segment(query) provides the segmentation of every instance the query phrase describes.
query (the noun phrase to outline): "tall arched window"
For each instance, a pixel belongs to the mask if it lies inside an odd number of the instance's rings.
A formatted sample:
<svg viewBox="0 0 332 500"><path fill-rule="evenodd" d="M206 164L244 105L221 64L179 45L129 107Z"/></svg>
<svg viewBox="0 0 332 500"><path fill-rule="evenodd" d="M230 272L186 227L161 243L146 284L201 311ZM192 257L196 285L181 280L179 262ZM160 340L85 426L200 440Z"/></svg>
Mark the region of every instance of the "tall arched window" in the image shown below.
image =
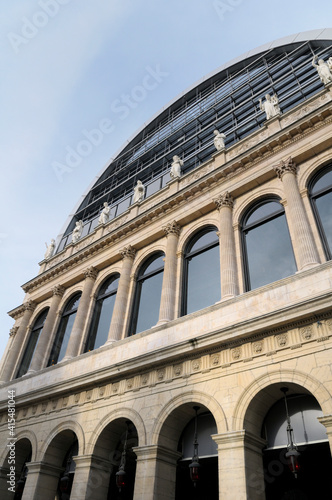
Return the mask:
<svg viewBox="0 0 332 500"><path fill-rule="evenodd" d="M330 164L328 167L322 170L316 175L313 178L310 183L309 187L311 203L323 244L327 259L332 260L332 167Z"/></svg>
<svg viewBox="0 0 332 500"><path fill-rule="evenodd" d="M105 344L107 340L117 291L120 275L116 274L105 281L100 288L96 301L94 309L92 321L85 350L85 352L95 349Z"/></svg>
<svg viewBox="0 0 332 500"><path fill-rule="evenodd" d="M137 281L132 318L130 331L130 335L149 329L157 323L159 318L159 312L163 277L164 265L164 253L160 252L155 254L144 263L139 271Z"/></svg>
<svg viewBox="0 0 332 500"><path fill-rule="evenodd" d="M188 314L206 307L215 303L221 299L220 271L219 239L217 233L217 228L210 226L195 235L191 240L187 246L184 257L184 285L182 307L182 315Z"/></svg>
<svg viewBox="0 0 332 500"><path fill-rule="evenodd" d="M243 221L242 231L244 255L244 264L246 289L251 290L291 275L296 272L296 265L289 233L283 206L279 202L277 199L264 200L254 205L246 214Z"/></svg>
<svg viewBox="0 0 332 500"><path fill-rule="evenodd" d="M63 312L58 330L55 339L49 360L48 366L55 364L61 361L65 355L66 350L68 345L69 339L76 315L80 300L81 296L81 291L72 297L67 303Z"/></svg>
<svg viewBox="0 0 332 500"><path fill-rule="evenodd" d="M23 376L29 369L32 359L34 353L38 342L39 337L41 333L48 313L49 307L39 314L33 325L27 345L17 374L16 378Z"/></svg>

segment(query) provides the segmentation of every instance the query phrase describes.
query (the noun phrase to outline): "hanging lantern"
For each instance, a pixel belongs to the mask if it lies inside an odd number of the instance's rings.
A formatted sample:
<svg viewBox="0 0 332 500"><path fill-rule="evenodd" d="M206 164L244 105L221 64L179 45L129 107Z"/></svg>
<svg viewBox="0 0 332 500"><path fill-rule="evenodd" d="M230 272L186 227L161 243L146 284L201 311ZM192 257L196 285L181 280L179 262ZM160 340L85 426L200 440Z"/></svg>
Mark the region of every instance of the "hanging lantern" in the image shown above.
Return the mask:
<svg viewBox="0 0 332 500"><path fill-rule="evenodd" d="M285 455L287 459L288 464L289 468L294 475L295 478L297 478L297 474L300 468L300 466L298 462L298 458L300 454L297 449L297 447L294 441L294 436L288 409L286 393L288 392L288 388L283 386L280 390L284 393L285 405L286 410L287 428L286 430L288 443L287 446L287 451Z"/></svg>
<svg viewBox="0 0 332 500"><path fill-rule="evenodd" d="M198 453L197 429L197 413L200 408L201 407L195 406L193 407L196 413L195 416L194 442L193 443L194 448L192 461L189 466L190 473L190 477L193 482L195 487L196 487L196 483L200 480L200 467Z"/></svg>
<svg viewBox="0 0 332 500"><path fill-rule="evenodd" d="M129 422L126 422L127 426L124 445L119 468L118 472L116 474L116 486L118 487L119 491L126 486L126 474L125 470L126 458L126 454L127 442Z"/></svg>

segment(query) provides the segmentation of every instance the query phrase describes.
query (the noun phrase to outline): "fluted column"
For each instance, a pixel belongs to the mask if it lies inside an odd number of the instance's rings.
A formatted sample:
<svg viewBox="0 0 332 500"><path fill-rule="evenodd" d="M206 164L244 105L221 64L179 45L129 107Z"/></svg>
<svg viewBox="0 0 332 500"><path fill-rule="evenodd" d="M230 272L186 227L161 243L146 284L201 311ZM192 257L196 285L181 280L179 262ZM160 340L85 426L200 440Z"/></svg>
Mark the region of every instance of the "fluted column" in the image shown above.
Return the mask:
<svg viewBox="0 0 332 500"><path fill-rule="evenodd" d="M84 271L85 279L84 285L78 308L70 336L66 352L63 361L76 357L79 353L80 343L81 345L82 336L87 316L87 312L89 308L93 286L98 275L98 271L94 267L90 267Z"/></svg>
<svg viewBox="0 0 332 500"><path fill-rule="evenodd" d="M285 196L288 207L288 223L297 264L299 270L303 270L319 264L319 257L307 217L296 179L296 175L297 167L290 156L286 161L281 161L277 166L273 167L279 179L282 180Z"/></svg>
<svg viewBox="0 0 332 500"><path fill-rule="evenodd" d="M46 364L48 358L50 346L53 340L53 336L56 322L56 317L59 305L65 291L65 288L60 285L56 285L52 290L53 295L50 307L41 333L37 343L36 349L33 356L28 372L29 373L37 371L43 368Z"/></svg>
<svg viewBox="0 0 332 500"><path fill-rule="evenodd" d="M121 339L125 322L125 318L129 292L131 271L136 252L136 250L131 246L126 247L120 252L123 260L122 265L121 273L120 277L113 311L112 318L106 345Z"/></svg>
<svg viewBox="0 0 332 500"><path fill-rule="evenodd" d="M18 329L14 335L11 346L8 352L7 358L1 377L1 381L8 381L12 378L14 369L15 369L20 352L21 348L24 343L26 333L32 314L35 309L36 305L33 301L30 300L23 305L24 311L22 319Z"/></svg>
<svg viewBox="0 0 332 500"><path fill-rule="evenodd" d="M234 202L232 197L227 191L214 200L219 212L220 220L219 240L220 254L221 291L221 295L222 299L233 297L238 294L238 281L236 259L235 243L232 219L232 211Z"/></svg>
<svg viewBox="0 0 332 500"><path fill-rule="evenodd" d="M166 252L161 297L159 316L158 324L162 324L174 319L176 284L177 258L177 250L178 240L181 229L181 227L174 221L163 227L163 229L167 237Z"/></svg>

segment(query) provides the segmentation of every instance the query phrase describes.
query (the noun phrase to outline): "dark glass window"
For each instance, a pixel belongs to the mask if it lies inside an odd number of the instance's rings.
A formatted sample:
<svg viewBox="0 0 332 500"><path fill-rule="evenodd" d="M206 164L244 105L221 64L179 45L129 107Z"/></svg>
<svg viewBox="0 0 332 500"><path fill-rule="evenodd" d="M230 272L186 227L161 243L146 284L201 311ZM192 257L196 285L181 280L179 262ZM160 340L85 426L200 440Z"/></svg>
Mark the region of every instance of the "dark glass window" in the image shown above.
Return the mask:
<svg viewBox="0 0 332 500"><path fill-rule="evenodd" d="M242 230L244 253L244 262L246 289L250 290L283 278L296 273L296 265L290 238L286 219L283 207L277 200L263 200L251 208L244 218Z"/></svg>
<svg viewBox="0 0 332 500"><path fill-rule="evenodd" d="M164 268L164 253L159 253L154 255L143 264L138 275L135 295L133 312L130 333L131 335L148 329L156 325L158 321Z"/></svg>
<svg viewBox="0 0 332 500"><path fill-rule="evenodd" d="M187 246L184 258L184 284L182 308L182 315L188 314L206 307L215 303L220 300L221 296L220 275L219 239L216 233L217 229L214 227L209 227L194 236Z"/></svg>
<svg viewBox="0 0 332 500"><path fill-rule="evenodd" d="M48 366L55 364L61 361L65 355L66 350L68 345L69 339L76 315L80 300L81 296L81 292L74 295L68 302L64 310L57 333L55 339L49 360Z"/></svg>
<svg viewBox="0 0 332 500"><path fill-rule="evenodd" d="M34 353L38 342L39 337L42 331L49 309L48 308L39 314L39 315L33 325L28 342L27 346L24 353L16 378L23 376L28 370L30 366L32 359Z"/></svg>
<svg viewBox="0 0 332 500"><path fill-rule="evenodd" d="M321 237L326 255L328 260L332 260L332 166L330 165L318 173L312 180L309 187L311 202L313 210Z"/></svg>
<svg viewBox="0 0 332 500"><path fill-rule="evenodd" d="M114 306L120 275L116 274L106 280L100 288L94 309L93 316L85 351L93 350L105 344L107 340L109 330Z"/></svg>

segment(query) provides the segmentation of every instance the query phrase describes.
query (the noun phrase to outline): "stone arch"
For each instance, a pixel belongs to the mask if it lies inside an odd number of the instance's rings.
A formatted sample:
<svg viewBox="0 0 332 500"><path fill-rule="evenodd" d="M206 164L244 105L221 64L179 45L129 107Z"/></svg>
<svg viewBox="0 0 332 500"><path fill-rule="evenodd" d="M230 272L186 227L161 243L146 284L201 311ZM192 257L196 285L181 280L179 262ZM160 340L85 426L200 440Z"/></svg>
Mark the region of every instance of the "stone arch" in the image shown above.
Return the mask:
<svg viewBox="0 0 332 500"><path fill-rule="evenodd" d="M281 186L280 188L274 186L264 187L255 190L250 196L244 196L242 201L234 204L233 215L233 224L238 224L240 225L245 212L253 205L258 202L262 199L270 197L277 196L281 201L284 197L284 193Z"/></svg>
<svg viewBox="0 0 332 500"><path fill-rule="evenodd" d="M332 413L332 400L331 395L325 387L317 379L306 373L290 370L285 370L281 371L276 371L263 375L250 384L242 393L236 405L233 416L232 425L233 430L241 430L245 428L255 433L262 422L265 415L270 406L280 397L280 387L286 384L291 384L295 389L300 390L304 393L309 394L315 397L325 415Z"/></svg>
<svg viewBox="0 0 332 500"><path fill-rule="evenodd" d="M331 151L326 152L322 153L316 157L315 157L314 161L310 161L306 162L306 168L300 169L298 175L298 182L300 191L307 189L309 183L311 179L320 169L324 168L326 165L332 161Z"/></svg>
<svg viewBox="0 0 332 500"><path fill-rule="evenodd" d="M15 460L16 470L20 469L24 464L24 457L25 459L24 452L27 456L30 447L31 451L31 462L35 459L37 452L37 439L35 435L31 430L25 430L20 432L15 435ZM0 463L2 467L8 466L7 462L6 460L10 449L6 446L2 452L0 458ZM22 446L22 451L18 453L18 449ZM19 456L22 455L22 457Z"/></svg>
<svg viewBox="0 0 332 500"><path fill-rule="evenodd" d="M78 442L78 454L82 456L85 452L85 437L84 432L80 424L74 421L67 420L61 423L54 428L48 435L39 451L38 456L39 461L43 461L47 455L49 448L52 443L60 434L65 433L72 431L76 435Z"/></svg>
<svg viewBox="0 0 332 500"><path fill-rule="evenodd" d="M144 423L141 417L138 412L130 408L123 407L116 410L110 414L106 415L101 421L99 421L93 432L93 438L87 444L86 454L93 454L97 443L103 431L107 428L109 424L119 419L130 420L136 427L139 440L139 445L142 446L146 444L146 431Z"/></svg>
<svg viewBox="0 0 332 500"><path fill-rule="evenodd" d="M141 253L139 253L135 260L135 264L133 266L132 272L132 276L136 279L138 275L138 273L141 267L146 260L155 253L160 252L166 253L166 246L165 244L161 245L159 242L157 245L150 246Z"/></svg>
<svg viewBox="0 0 332 500"><path fill-rule="evenodd" d="M50 298L46 300L39 304L38 304L31 317L27 328L27 332L31 332L31 330L36 320L41 313L42 312L46 309L48 308L49 310L51 303L51 298Z"/></svg>
<svg viewBox="0 0 332 500"><path fill-rule="evenodd" d="M202 392L193 390L187 393L179 395L173 398L166 404L157 417L151 433L151 444L154 445L160 444L169 446L170 443L176 446L182 430L181 426L175 424L180 418L184 423L183 427L193 417L193 404L203 405L213 416L217 425L218 433L226 432L228 429L228 424L223 410L217 401L213 397L209 396ZM171 429L169 433L166 429Z"/></svg>
<svg viewBox="0 0 332 500"><path fill-rule="evenodd" d="M111 277L112 275L117 274L121 275L121 265L118 263L117 265L111 268L108 268L99 273L93 287L91 295L94 296L98 295L99 289L105 281Z"/></svg>
<svg viewBox="0 0 332 500"><path fill-rule="evenodd" d="M186 228L186 230L182 231L180 235L178 246L178 251L183 253L186 246L190 240L194 235L202 230L208 226L215 226L218 232L219 230L219 222L217 214L214 218L210 217L206 219L197 221L193 224Z"/></svg>
<svg viewBox="0 0 332 500"><path fill-rule="evenodd" d="M74 288L66 289L66 290L63 296L58 309L58 315L62 316L64 309L68 302L76 293L83 292L83 282L79 284L77 284Z"/></svg>

